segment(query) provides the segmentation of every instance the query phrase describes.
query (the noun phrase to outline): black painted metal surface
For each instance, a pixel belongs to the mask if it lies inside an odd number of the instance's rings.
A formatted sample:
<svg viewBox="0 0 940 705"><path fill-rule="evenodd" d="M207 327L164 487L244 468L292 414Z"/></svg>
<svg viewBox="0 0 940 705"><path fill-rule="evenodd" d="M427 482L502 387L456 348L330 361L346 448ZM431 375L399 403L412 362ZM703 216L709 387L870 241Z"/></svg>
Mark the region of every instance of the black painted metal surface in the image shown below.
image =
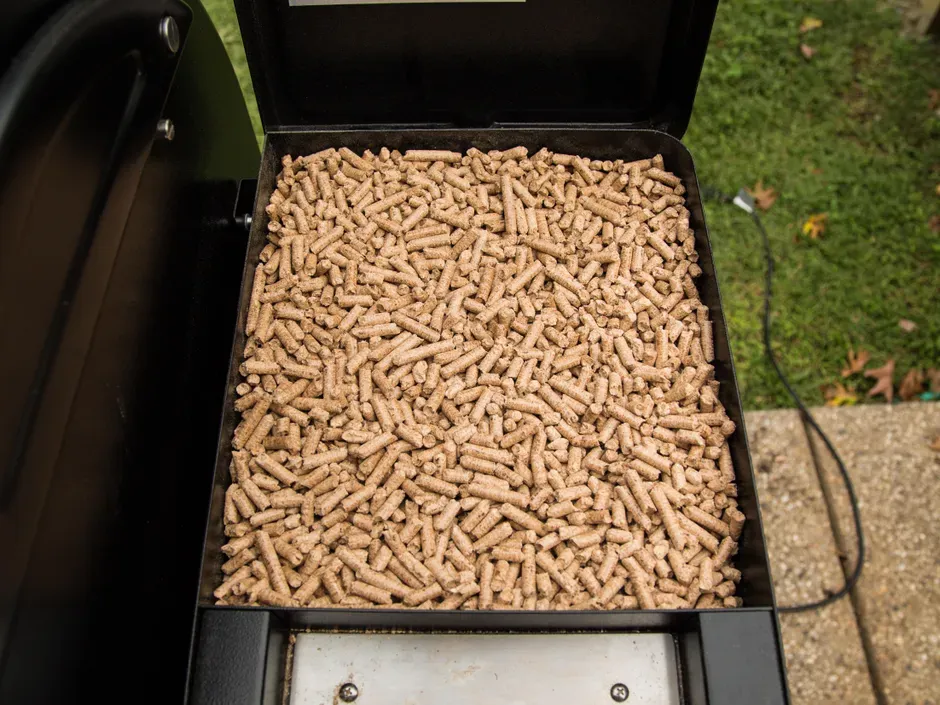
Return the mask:
<svg viewBox="0 0 940 705"><path fill-rule="evenodd" d="M0 411L0 533L9 539L0 565L0 703L35 703L125 700L180 702L185 688L199 566L198 540L204 521L211 466L246 234L232 227L231 211L238 179L256 171L258 153L245 106L223 48L204 10L171 0L79 0L66 5L35 37L17 36L25 48L0 81L0 204L5 219L0 238L0 310L10 336L0 351L0 373L5 392ZM185 43L174 56L160 40L158 25L167 13L176 19ZM176 141L154 141L156 122L165 115L176 122Z"/></svg>
<svg viewBox="0 0 940 705"><path fill-rule="evenodd" d="M732 703L770 705L786 705L788 698L782 658L782 646L776 633L777 623L773 611L749 611L741 610L722 613L705 612L700 615L699 633L708 701L712 705Z"/></svg>
<svg viewBox="0 0 940 705"><path fill-rule="evenodd" d="M388 123L482 127L497 123L609 123L659 129L681 137L687 126L718 0L532 0L510 3L389 3L304 7L290 6L287 0L236 0L235 4L262 119L267 133L289 127Z"/></svg>
<svg viewBox="0 0 940 705"><path fill-rule="evenodd" d="M0 76L8 69L11 60L42 26L54 11L66 4L66 0L9 0L5 2L0 2Z"/></svg>
<svg viewBox="0 0 940 705"><path fill-rule="evenodd" d="M279 702L283 686L286 650L286 631L278 617L264 611L209 611L201 612L192 667L192 677L189 702L201 705L274 705Z"/></svg>
<svg viewBox="0 0 940 705"><path fill-rule="evenodd" d="M106 0L63 7L24 49L0 83L0 159L7 167L1 199L13 227L0 244L0 312L19 335L19 345L5 351L4 383L8 401L0 410L0 507L8 505L17 487L38 420L39 402L51 377L86 265L93 254L98 225L104 215L124 161L144 157L152 137L154 116L159 114L177 63L162 45L155 29L163 9L140 2L121 5ZM35 287L28 306L19 305L19 293L28 289L38 270L43 272L46 287ZM190 24L185 6L174 4L166 7L175 10L184 29ZM30 237L31 233L46 228L50 237ZM117 37L103 46L101 42L112 35Z"/></svg>

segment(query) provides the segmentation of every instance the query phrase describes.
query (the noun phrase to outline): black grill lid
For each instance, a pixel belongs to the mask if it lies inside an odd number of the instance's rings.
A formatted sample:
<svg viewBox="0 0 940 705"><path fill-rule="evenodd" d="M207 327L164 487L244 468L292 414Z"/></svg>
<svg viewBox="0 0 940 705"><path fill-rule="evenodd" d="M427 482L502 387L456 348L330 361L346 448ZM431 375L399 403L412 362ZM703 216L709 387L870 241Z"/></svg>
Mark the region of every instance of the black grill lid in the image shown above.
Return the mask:
<svg viewBox="0 0 940 705"><path fill-rule="evenodd" d="M687 126L718 0L568 0L395 2L354 0L234 0L265 130L333 125L450 125L476 127L502 123L558 124L563 123L614 124L660 129L681 137Z"/></svg>

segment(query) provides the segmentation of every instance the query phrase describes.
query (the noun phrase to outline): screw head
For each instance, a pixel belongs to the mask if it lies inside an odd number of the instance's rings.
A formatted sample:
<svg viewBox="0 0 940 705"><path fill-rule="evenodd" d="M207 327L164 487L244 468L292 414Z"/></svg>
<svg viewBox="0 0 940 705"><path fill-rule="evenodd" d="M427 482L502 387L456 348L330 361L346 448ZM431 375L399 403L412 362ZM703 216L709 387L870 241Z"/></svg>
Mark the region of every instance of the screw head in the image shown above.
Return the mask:
<svg viewBox="0 0 940 705"><path fill-rule="evenodd" d="M160 20L159 31L160 37L167 49L172 54L176 54L180 47L180 35L178 26L175 20L172 16L165 16Z"/></svg>
<svg viewBox="0 0 940 705"><path fill-rule="evenodd" d="M357 686L352 683L346 683L341 685L338 692L339 698L344 702L350 703L355 701L358 697L359 693Z"/></svg>
<svg viewBox="0 0 940 705"><path fill-rule="evenodd" d="M616 702L623 702L627 700L629 696L629 690L625 684L617 683L611 687L610 694L611 698Z"/></svg>
<svg viewBox="0 0 940 705"><path fill-rule="evenodd" d="M171 142L175 137L175 126L171 119L160 119L157 124L156 134L160 138Z"/></svg>

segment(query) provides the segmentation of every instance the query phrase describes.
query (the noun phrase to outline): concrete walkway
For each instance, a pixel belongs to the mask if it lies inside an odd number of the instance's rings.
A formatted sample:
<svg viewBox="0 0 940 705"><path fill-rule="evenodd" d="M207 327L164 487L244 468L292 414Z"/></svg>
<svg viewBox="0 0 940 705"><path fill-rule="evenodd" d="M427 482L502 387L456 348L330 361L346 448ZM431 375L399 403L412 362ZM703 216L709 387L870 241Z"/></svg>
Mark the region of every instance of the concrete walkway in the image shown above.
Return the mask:
<svg viewBox="0 0 940 705"><path fill-rule="evenodd" d="M940 404L911 403L896 406L878 405L819 409L812 411L845 460L859 496L868 551L863 578L851 596L819 611L781 616L792 701L796 705L855 703L865 705L921 705L940 703L940 534L934 527L940 455L927 446L940 432ZM834 464L819 441L810 438L796 410L747 413L746 419L778 602L782 606L816 599L840 586L855 560L855 540L848 503Z"/></svg>

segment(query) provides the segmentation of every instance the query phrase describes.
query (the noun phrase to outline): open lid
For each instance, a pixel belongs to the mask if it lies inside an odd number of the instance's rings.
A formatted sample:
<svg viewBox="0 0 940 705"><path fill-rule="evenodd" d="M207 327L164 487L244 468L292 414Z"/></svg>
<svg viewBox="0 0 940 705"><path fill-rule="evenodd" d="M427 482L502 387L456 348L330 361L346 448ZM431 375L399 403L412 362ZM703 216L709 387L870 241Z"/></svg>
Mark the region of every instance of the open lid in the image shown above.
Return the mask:
<svg viewBox="0 0 940 705"><path fill-rule="evenodd" d="M333 125L455 125L461 127L483 127L498 123L572 124L614 124L663 130L680 137L687 126L718 0L305 0L234 0L265 131Z"/></svg>

